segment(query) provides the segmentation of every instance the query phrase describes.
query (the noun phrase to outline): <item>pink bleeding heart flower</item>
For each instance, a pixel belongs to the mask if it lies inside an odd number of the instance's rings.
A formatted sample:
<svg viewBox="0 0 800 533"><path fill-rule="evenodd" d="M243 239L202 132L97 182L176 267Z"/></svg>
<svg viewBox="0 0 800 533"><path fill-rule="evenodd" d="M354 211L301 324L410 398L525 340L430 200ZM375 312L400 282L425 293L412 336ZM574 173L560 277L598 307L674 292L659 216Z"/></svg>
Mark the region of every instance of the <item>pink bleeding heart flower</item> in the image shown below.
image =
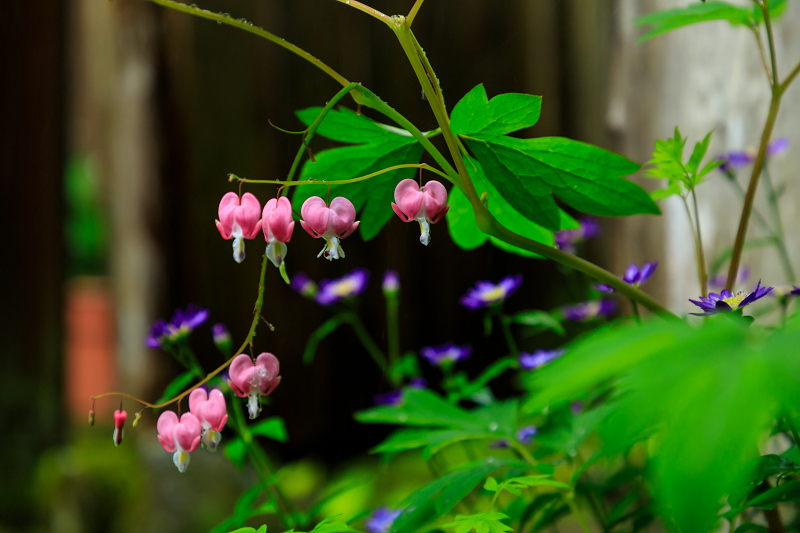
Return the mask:
<svg viewBox="0 0 800 533"><path fill-rule="evenodd" d="M292 210L290 201L286 197L281 197L277 199L270 199L263 209L261 222L265 239L269 243L267 249L267 256L277 268L280 268L287 253L287 247L285 243L289 242L291 238L295 223L292 217Z"/></svg>
<svg viewBox="0 0 800 533"><path fill-rule="evenodd" d="M420 242L427 246L430 241L430 224L434 224L441 220L448 210L446 189L439 181L431 180L420 188L413 179L404 179L397 185L394 195L396 203L392 203L392 209L404 222L417 221L420 225L421 233Z"/></svg>
<svg viewBox="0 0 800 533"><path fill-rule="evenodd" d="M248 397L248 409L251 420L256 418L261 410L260 395L270 395L282 380L279 374L279 360L272 353L262 353L257 357L255 364L249 356L242 354L234 358L229 368L229 378L228 383L234 393L241 397Z"/></svg>
<svg viewBox="0 0 800 533"><path fill-rule="evenodd" d="M120 410L115 410L114 415L113 413L115 427L113 435L113 441L115 446L119 446L121 444L123 435L123 427L125 422L127 418L127 412Z"/></svg>
<svg viewBox="0 0 800 533"><path fill-rule="evenodd" d="M223 238L227 240L233 239L234 260L239 264L245 259L244 239L253 239L261 229L261 221L259 217L261 210L260 203L255 196L246 192L241 199L236 193L230 192L224 195L219 205L219 220L215 220L216 226Z"/></svg>
<svg viewBox="0 0 800 533"><path fill-rule="evenodd" d="M160 416L157 422L158 440L166 451L173 454L173 462L180 472L184 472L189 462L189 454L196 449L201 440L201 425L196 416L190 413L184 413L179 420L175 412L171 411L164 411Z"/></svg>
<svg viewBox="0 0 800 533"><path fill-rule="evenodd" d="M190 393L189 400L190 412L200 421L201 427L201 441L209 451L215 451L218 444L221 439L221 431L225 425L228 419L225 399L223 393L217 389L213 389L208 393L202 388L197 388Z"/></svg>
<svg viewBox="0 0 800 533"><path fill-rule="evenodd" d="M301 208L301 225L313 238L323 237L326 241L326 245L317 257L324 255L326 259L331 260L346 257L339 241L352 234L361 222L355 221L356 212L354 206L348 199L341 197L334 198L331 202L329 207L321 197L311 197L304 202Z"/></svg>

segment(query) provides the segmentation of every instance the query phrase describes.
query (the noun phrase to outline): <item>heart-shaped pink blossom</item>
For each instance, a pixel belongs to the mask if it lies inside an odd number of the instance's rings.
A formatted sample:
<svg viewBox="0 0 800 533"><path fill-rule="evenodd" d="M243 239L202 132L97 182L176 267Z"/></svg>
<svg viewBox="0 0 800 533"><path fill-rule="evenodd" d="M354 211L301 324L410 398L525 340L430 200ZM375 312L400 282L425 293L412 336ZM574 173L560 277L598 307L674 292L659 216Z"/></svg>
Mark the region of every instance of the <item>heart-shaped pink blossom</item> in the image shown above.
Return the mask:
<svg viewBox="0 0 800 533"><path fill-rule="evenodd" d="M262 226L265 239L268 243L276 241L285 243L290 241L295 223L292 217L292 210L290 201L285 197L271 199L265 204L262 214Z"/></svg>
<svg viewBox="0 0 800 533"><path fill-rule="evenodd" d="M324 255L327 260L343 258L344 253L338 241L347 237L359 226L360 222L355 220L356 212L352 202L342 197L333 198L329 207L321 197L311 197L304 202L301 208L301 225L313 238L323 237L326 241L326 245L317 257Z"/></svg>
<svg viewBox="0 0 800 533"><path fill-rule="evenodd" d="M227 420L226 402L223 393L217 389L213 389L208 393L202 388L197 388L190 393L189 398L189 403L190 411L200 422L204 430L206 426L216 432L221 431L225 425Z"/></svg>
<svg viewBox="0 0 800 533"><path fill-rule="evenodd" d="M256 418L261 409L260 402L260 395L270 395L282 380L279 374L280 369L278 360L272 353L262 353L257 357L255 364L249 356L242 354L234 358L229 368L229 378L228 383L234 393L241 397L248 397L248 409L251 420Z"/></svg>
<svg viewBox="0 0 800 533"><path fill-rule="evenodd" d="M166 451L171 453L180 450L190 454L200 444L201 425L197 418L191 413L184 413L179 420L175 412L171 411L164 411L159 418L157 424L158 438L163 447Z"/></svg>
<svg viewBox="0 0 800 533"><path fill-rule="evenodd" d="M434 224L441 220L449 209L447 203L447 191L440 182L433 180L429 181L421 189L415 180L404 179L397 186L394 193L395 203L391 204L394 211L404 222L417 221L421 228L421 242L426 245L430 242L430 233L429 224Z"/></svg>
<svg viewBox="0 0 800 533"><path fill-rule="evenodd" d="M233 239L234 259L240 264L245 258L244 248L244 239L253 239L261 229L262 224L260 219L261 207L256 197L249 193L245 193L241 198L235 193L229 192L223 196L218 209L219 219L214 222L221 235L226 240Z"/></svg>

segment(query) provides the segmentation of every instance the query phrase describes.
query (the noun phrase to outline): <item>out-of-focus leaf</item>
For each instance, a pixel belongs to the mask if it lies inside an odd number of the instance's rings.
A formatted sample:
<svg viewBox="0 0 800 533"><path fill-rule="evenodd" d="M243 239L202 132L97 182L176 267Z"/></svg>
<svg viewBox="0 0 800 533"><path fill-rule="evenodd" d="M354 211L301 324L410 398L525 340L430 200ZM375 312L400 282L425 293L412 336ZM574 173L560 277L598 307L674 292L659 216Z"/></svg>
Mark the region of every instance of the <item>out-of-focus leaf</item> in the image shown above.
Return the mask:
<svg viewBox="0 0 800 533"><path fill-rule="evenodd" d="M276 513L277 507L272 500L268 500L264 503L260 504L255 504L262 492L263 488L260 484L256 484L242 494L237 502L235 506L233 515L213 529L211 533L227 533L233 528L238 528L233 533L266 533L266 526L262 526L257 530L248 527L240 528L246 520L255 516Z"/></svg>
<svg viewBox="0 0 800 533"><path fill-rule="evenodd" d="M239 437L235 437L226 443L225 442L223 449L226 456L240 469L244 466L247 451L244 441Z"/></svg>
<svg viewBox="0 0 800 533"><path fill-rule="evenodd" d="M481 513L470 515L458 515L455 522L445 524L441 527L450 528L454 528L454 533L468 533L474 529L476 533L504 533L513 529L501 521L509 518L506 514L495 512L489 513Z"/></svg>
<svg viewBox="0 0 800 533"><path fill-rule="evenodd" d="M519 324L540 330L552 330L560 335L564 335L565 331L559 319L551 314L544 311L536 310L526 310L518 313L509 317L511 323Z"/></svg>
<svg viewBox="0 0 800 533"><path fill-rule="evenodd" d="M194 375L192 371L187 371L180 374L169 383L165 389L163 395L154 403L159 404L166 402L166 401L175 397L190 385L195 379Z"/></svg>
<svg viewBox="0 0 800 533"><path fill-rule="evenodd" d="M769 533L769 529L763 526L757 524L751 523L744 523L737 527L734 533L745 533L750 532L765 533Z"/></svg>
<svg viewBox="0 0 800 533"><path fill-rule="evenodd" d="M747 26L754 23L753 12L749 9L725 2L715 1L700 2L683 7L660 11L643 16L637 21L637 25L642 26L648 25L652 28L638 40L643 42L661 34L692 24L711 21L726 21L736 26L741 25Z"/></svg>
<svg viewBox="0 0 800 533"><path fill-rule="evenodd" d="M288 441L288 434L283 419L279 417L271 417L250 427L249 429L252 434L262 436L284 443Z"/></svg>
<svg viewBox="0 0 800 533"><path fill-rule="evenodd" d="M347 315L340 313L328 319L313 332L307 340L302 359L305 364L309 364L312 362L319 344L323 340L335 331L338 327L347 322Z"/></svg>

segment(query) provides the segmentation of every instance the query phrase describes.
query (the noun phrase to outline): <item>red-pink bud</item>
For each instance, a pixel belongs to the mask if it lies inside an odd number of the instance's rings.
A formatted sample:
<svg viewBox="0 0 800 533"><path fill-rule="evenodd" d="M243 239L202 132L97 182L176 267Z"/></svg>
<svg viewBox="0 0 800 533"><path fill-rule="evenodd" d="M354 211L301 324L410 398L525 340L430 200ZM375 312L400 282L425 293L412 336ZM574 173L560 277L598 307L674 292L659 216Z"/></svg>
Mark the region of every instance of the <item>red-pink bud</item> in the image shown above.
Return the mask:
<svg viewBox="0 0 800 533"><path fill-rule="evenodd" d="M281 197L277 199L272 199L267 202L262 213L262 226L265 239L268 243L267 252L268 257L276 267L280 268L287 253L287 247L285 243L290 241L295 223L292 217L292 210L290 201L286 197Z"/></svg>
<svg viewBox="0 0 800 533"><path fill-rule="evenodd" d="M127 412L120 410L116 410L113 415L115 427L113 435L113 441L116 447L121 444L123 435L123 427L125 422L127 418Z"/></svg>

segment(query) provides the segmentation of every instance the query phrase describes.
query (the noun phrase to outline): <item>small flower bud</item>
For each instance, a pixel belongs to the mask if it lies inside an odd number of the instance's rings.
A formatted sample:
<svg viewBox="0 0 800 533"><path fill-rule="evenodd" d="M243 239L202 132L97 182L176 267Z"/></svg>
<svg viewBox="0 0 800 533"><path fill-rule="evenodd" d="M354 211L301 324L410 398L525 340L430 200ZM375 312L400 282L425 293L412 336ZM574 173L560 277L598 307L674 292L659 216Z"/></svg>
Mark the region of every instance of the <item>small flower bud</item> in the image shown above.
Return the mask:
<svg viewBox="0 0 800 533"><path fill-rule="evenodd" d="M134 428L137 427L141 417L141 411L135 413L134 421L133 421L132 425Z"/></svg>
<svg viewBox="0 0 800 533"><path fill-rule="evenodd" d="M88 421L90 426L93 426L95 422L95 413L94 409L90 409L90 410L88 414Z"/></svg>
<svg viewBox="0 0 800 533"><path fill-rule="evenodd" d="M388 270L385 274L383 279L382 288L384 295L388 296L397 294L400 286L398 273L393 270Z"/></svg>
<svg viewBox="0 0 800 533"><path fill-rule="evenodd" d="M114 413L114 417L115 429L113 435L113 441L116 447L121 444L123 435L123 427L125 422L127 418L127 414L125 411L117 410Z"/></svg>
<svg viewBox="0 0 800 533"><path fill-rule="evenodd" d="M212 329L214 342L218 349L224 354L230 354L232 347L232 339L228 329L223 323L216 323Z"/></svg>

